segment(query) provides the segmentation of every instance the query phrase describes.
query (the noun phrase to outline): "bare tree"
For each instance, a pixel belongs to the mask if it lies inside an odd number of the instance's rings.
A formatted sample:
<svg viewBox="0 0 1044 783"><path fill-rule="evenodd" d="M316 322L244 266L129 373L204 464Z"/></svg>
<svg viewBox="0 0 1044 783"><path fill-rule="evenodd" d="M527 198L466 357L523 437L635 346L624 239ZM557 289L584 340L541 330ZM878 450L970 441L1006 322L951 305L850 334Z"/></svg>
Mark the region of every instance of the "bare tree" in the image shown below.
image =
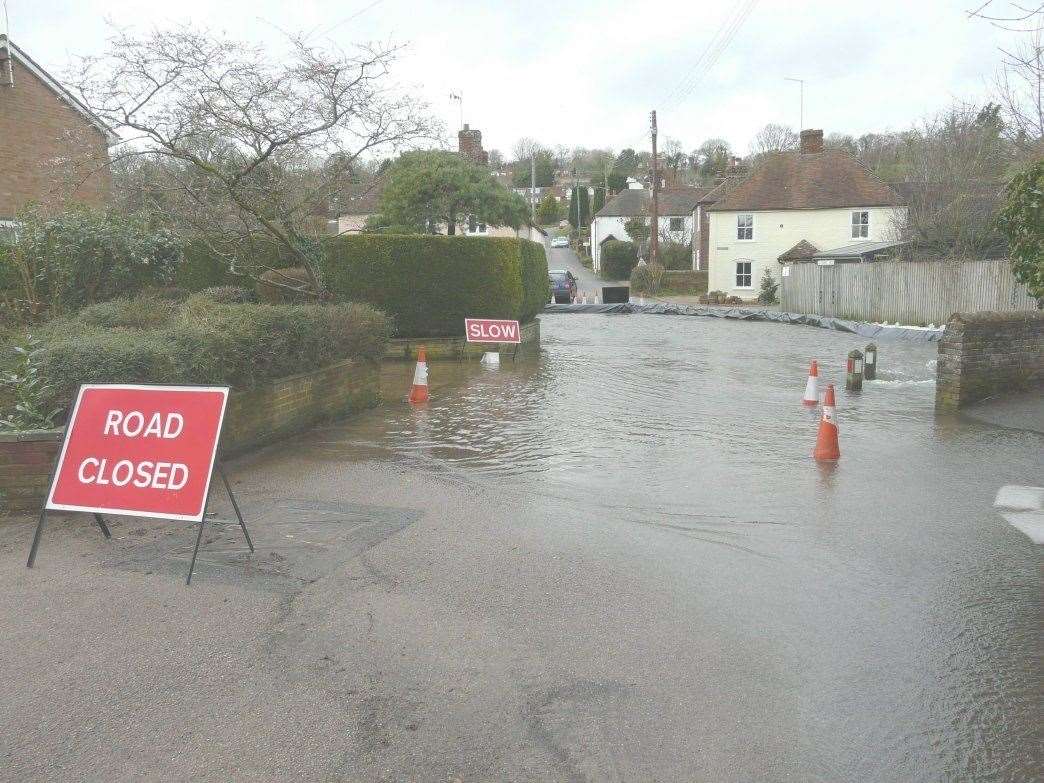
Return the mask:
<svg viewBox="0 0 1044 783"><path fill-rule="evenodd" d="M902 237L911 242L910 249L915 252L958 258L998 256L1004 253L1007 244L996 227L994 217L1002 197L1009 157L1001 132L1003 127L996 104L979 109L972 106L956 105L948 111L925 122L919 127L904 135L902 154L907 175L904 185L909 204L906 223L899 227Z"/></svg>
<svg viewBox="0 0 1044 783"><path fill-rule="evenodd" d="M770 123L766 125L756 134L751 146L751 154L756 156L774 152L786 151L795 149L798 144L798 134L788 126Z"/></svg>
<svg viewBox="0 0 1044 783"><path fill-rule="evenodd" d="M271 51L186 26L137 38L121 31L111 40L106 56L85 60L75 85L85 105L124 137L113 154L115 164L137 157L149 162L175 231L212 239L215 252L228 253L229 240L266 236L307 271L312 295L324 293L315 226L325 222L327 203L353 181L361 155L379 149L394 149L437 132L422 105L394 91L389 82L389 69L398 50L387 47L360 47L354 54L318 49L299 37L288 38L289 52L275 57ZM285 287L302 290L299 282L285 276Z"/></svg>
<svg viewBox="0 0 1044 783"><path fill-rule="evenodd" d="M524 161L528 162L535 154L543 149L542 145L534 139L527 137L520 137L515 143L512 148L512 152L516 163Z"/></svg>
<svg viewBox="0 0 1044 783"><path fill-rule="evenodd" d="M1020 153L1030 161L1044 156L1044 52L1041 29L1029 33L1011 50L1002 50L1004 57L1001 70L996 80L996 87L1005 123L1005 134Z"/></svg>

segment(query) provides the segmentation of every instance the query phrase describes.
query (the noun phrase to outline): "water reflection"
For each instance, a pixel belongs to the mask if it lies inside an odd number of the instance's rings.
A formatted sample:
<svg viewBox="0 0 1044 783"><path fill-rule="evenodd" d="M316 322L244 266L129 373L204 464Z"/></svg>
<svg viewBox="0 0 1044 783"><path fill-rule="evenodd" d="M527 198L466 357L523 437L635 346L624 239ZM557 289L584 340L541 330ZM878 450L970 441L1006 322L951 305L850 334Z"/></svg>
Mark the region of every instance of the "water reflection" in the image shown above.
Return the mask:
<svg viewBox="0 0 1044 783"><path fill-rule="evenodd" d="M1028 780L1040 778L1039 713L1041 602L1036 549L989 510L997 486L1039 483L1043 438L934 414L935 345L882 343L877 376L858 395L844 391L845 356L865 342L854 336L802 327L653 316L546 316L540 357L486 369L474 362L431 365L431 402L420 408L405 404L413 366L389 365L382 380L387 406L315 433L318 458L334 461L395 460L494 487L501 495L518 498L520 520L552 526L564 515L594 527L615 526L668 546L663 558L699 576L699 590L685 593L704 632L734 640L723 655L772 662L764 679L740 680L738 697L789 705L787 723L777 728L800 759L801 779L862 780ZM819 359L821 385L835 384L842 458L835 466L811 460L820 414L800 404L809 360Z"/></svg>

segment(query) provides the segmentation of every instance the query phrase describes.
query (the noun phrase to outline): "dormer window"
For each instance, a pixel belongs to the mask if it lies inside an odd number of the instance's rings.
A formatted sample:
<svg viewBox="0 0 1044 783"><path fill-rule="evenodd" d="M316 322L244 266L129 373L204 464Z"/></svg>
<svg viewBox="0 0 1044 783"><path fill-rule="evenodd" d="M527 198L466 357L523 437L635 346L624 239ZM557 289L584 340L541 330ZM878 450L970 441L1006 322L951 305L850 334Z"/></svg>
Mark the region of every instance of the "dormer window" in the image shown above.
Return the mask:
<svg viewBox="0 0 1044 783"><path fill-rule="evenodd" d="M869 238L869 211L853 211L851 214L851 237L855 239L865 238Z"/></svg>

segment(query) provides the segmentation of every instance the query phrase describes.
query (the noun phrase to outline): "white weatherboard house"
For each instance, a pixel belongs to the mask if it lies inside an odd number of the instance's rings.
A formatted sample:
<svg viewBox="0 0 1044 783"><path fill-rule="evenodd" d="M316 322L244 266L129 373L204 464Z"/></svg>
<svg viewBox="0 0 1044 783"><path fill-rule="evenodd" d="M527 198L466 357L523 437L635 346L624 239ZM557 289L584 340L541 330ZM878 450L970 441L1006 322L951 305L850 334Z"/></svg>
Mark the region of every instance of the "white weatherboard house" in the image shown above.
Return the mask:
<svg viewBox="0 0 1044 783"><path fill-rule="evenodd" d="M889 242L895 240L907 212L896 192L843 150L823 149L823 130L803 130L800 151L771 154L756 165L750 176L739 184L723 186L710 196L716 201L704 207L708 217L709 289L746 299L756 297L764 270L768 269L778 283L781 276L780 256L790 260L809 257L818 249L842 248L858 243ZM787 254L803 248L812 252Z"/></svg>
<svg viewBox="0 0 1044 783"><path fill-rule="evenodd" d="M651 210L651 190L627 188L615 195L594 215L591 225L591 251L593 266L596 271L601 269L601 249L605 242L612 240L633 241L625 227L625 223L633 217L648 217ZM685 187L661 191L658 195L659 221L661 242L669 240L681 244L692 244L697 232L696 209L709 189Z"/></svg>

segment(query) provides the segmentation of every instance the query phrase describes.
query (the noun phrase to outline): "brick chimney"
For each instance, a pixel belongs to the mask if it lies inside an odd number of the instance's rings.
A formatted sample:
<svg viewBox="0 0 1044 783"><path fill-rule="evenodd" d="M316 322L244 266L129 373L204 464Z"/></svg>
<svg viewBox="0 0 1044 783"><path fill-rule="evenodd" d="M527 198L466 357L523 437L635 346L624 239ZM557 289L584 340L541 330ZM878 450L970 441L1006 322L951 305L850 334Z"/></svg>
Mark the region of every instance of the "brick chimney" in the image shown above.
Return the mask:
<svg viewBox="0 0 1044 783"><path fill-rule="evenodd" d="M463 129L458 132L458 148L459 154L475 163L484 164L488 164L488 154L482 149L482 135L480 130L470 128L468 124L464 124Z"/></svg>
<svg viewBox="0 0 1044 783"><path fill-rule="evenodd" d="M802 154L811 153L818 153L824 150L823 129L807 129L800 132L800 151Z"/></svg>

